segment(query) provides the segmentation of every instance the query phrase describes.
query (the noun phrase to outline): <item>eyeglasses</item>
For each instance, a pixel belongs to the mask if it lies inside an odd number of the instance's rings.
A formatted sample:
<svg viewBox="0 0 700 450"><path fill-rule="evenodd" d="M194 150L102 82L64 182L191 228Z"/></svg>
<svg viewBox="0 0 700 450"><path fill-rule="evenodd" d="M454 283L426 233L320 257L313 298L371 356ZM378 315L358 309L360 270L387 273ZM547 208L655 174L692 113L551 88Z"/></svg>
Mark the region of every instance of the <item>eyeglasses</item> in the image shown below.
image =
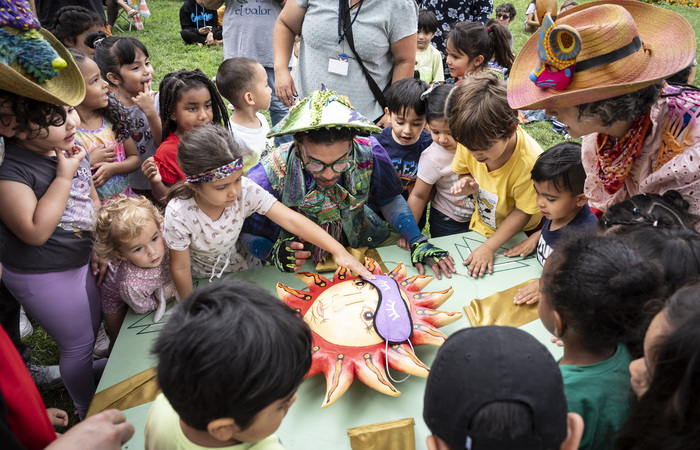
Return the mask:
<svg viewBox="0 0 700 450"><path fill-rule="evenodd" d="M313 159L303 164L304 169L309 173L316 174L323 172L326 168L330 167L335 173L343 173L351 169L352 161L348 158L350 150L348 147L348 150L344 156L337 160L331 163L326 163ZM299 147L300 154L303 155L301 147ZM302 161L303 163L303 156Z"/></svg>
<svg viewBox="0 0 700 450"><path fill-rule="evenodd" d="M510 19L510 15L506 13L502 14L497 14L497 18L500 19L505 19L509 20Z"/></svg>

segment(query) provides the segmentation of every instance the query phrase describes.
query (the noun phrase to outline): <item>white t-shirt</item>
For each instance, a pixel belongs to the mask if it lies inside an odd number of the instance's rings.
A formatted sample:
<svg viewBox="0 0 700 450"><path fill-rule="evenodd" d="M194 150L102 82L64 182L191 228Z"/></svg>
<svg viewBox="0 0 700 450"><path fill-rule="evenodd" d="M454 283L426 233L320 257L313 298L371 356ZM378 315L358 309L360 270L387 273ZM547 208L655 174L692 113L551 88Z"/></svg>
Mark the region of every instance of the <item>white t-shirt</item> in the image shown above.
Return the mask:
<svg viewBox="0 0 700 450"><path fill-rule="evenodd" d="M436 193L432 201L432 206L453 220L464 223L469 222L474 211L473 201L467 196L450 194L450 188L458 179L458 175L452 171L451 164L455 153L446 150L438 144L434 142L422 152L420 159L416 176L426 183L436 187Z"/></svg>
<svg viewBox="0 0 700 450"><path fill-rule="evenodd" d="M182 251L189 249L191 261L191 273L194 278L210 278L228 272L236 272L261 264L246 252L238 241L239 235L245 218L256 212L264 216L277 200L269 193L252 181L243 176L241 193L232 206L225 208L222 214L217 220L213 220L200 210L194 198L186 199L172 199L166 207L164 237L168 247L173 250Z"/></svg>
<svg viewBox="0 0 700 450"><path fill-rule="evenodd" d="M264 115L257 111L256 116L262 125L258 128L250 128L242 126L233 122L233 116L229 120L231 129L233 133L234 137L238 144L249 149L254 152L258 160L265 156L270 149L274 147L274 139L265 137L270 130L270 126Z"/></svg>

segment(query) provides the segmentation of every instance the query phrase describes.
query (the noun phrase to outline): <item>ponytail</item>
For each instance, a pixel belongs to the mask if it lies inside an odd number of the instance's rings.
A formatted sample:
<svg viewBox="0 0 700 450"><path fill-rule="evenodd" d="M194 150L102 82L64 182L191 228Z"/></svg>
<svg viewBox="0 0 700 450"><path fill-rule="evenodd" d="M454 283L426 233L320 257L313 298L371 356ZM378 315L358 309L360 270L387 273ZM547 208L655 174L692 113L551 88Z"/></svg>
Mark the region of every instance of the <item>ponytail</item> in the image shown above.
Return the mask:
<svg viewBox="0 0 700 450"><path fill-rule="evenodd" d="M463 53L473 60L479 56L483 56L483 61L479 68L483 69L494 56L497 63L503 67L510 71L515 57L510 49L510 32L500 24L496 23L488 27L478 22L457 22L448 35L448 39L456 49Z"/></svg>

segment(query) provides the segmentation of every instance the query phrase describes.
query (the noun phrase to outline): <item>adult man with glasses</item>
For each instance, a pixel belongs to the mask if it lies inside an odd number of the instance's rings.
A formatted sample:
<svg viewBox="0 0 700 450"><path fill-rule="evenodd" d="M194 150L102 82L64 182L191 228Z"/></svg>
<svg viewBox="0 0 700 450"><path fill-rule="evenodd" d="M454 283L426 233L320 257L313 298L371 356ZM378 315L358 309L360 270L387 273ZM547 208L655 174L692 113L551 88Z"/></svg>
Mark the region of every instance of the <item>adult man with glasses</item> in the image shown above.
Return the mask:
<svg viewBox="0 0 700 450"><path fill-rule="evenodd" d="M455 272L453 261L447 252L433 246L420 231L402 195L403 187L389 157L381 146L372 149L368 139L361 137L380 132L379 128L352 108L346 97L329 90L321 90L312 93L290 109L289 113L267 136L294 135L294 142L275 149L258 165L248 172L248 177L277 197L279 201L305 215L318 224L339 241L354 248L380 246L390 238L390 225L411 244L411 257L420 274L424 273L423 264L431 265L438 279L443 272L448 278ZM282 270L295 271L313 254L313 261L319 263L325 256L322 250L314 248L311 253L304 250L304 245L262 216L254 215L247 219L240 239L252 255L272 263Z"/></svg>

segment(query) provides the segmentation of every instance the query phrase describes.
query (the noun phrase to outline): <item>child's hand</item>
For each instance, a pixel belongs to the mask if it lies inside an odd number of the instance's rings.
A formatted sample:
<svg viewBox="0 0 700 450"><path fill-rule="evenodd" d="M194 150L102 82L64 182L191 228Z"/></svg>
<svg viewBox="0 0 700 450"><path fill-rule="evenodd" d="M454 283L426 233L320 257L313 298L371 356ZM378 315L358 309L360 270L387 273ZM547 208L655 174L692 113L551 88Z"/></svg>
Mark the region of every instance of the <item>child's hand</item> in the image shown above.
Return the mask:
<svg viewBox="0 0 700 450"><path fill-rule="evenodd" d="M527 304L533 304L539 301L540 297L539 290L539 280L535 280L529 283L518 291L514 298L514 303L519 305L524 303Z"/></svg>
<svg viewBox="0 0 700 450"><path fill-rule="evenodd" d="M100 286L101 285L108 271L109 261L101 258L93 251L91 255L90 264L91 271L93 275L97 276L96 286Z"/></svg>
<svg viewBox="0 0 700 450"><path fill-rule="evenodd" d="M160 174L157 166L155 162L154 157L150 157L144 161L141 167L141 169L144 175L150 182L155 183L162 182L162 178Z"/></svg>
<svg viewBox="0 0 700 450"><path fill-rule="evenodd" d="M198 29L198 33L201 35L206 35L210 32L210 28L206 27L202 27Z"/></svg>
<svg viewBox="0 0 700 450"><path fill-rule="evenodd" d="M550 338L550 341L560 347L563 347L564 345L562 340L558 337L554 335L553 334Z"/></svg>
<svg viewBox="0 0 700 450"><path fill-rule="evenodd" d="M345 250L336 255L336 254L333 255L337 265L348 269L360 276L366 279L375 279L375 276L370 272L355 258L349 253Z"/></svg>
<svg viewBox="0 0 700 450"><path fill-rule="evenodd" d="M64 427L68 425L68 416L66 412L62 410L55 408L47 408L46 411L50 421L53 426L59 426Z"/></svg>
<svg viewBox="0 0 700 450"><path fill-rule="evenodd" d="M74 174L79 169L80 164L87 154L86 149L76 145L68 150L64 150L56 148L54 149L57 159L56 178L66 178L72 181Z"/></svg>
<svg viewBox="0 0 700 450"><path fill-rule="evenodd" d="M151 91L151 81L143 83L142 89L136 97L132 97L132 101L146 114L153 113L155 112L155 102L154 98L156 93Z"/></svg>
<svg viewBox="0 0 700 450"><path fill-rule="evenodd" d="M648 390L649 385L648 374L645 359L642 357L631 362L629 366L630 373L631 375L630 382L632 389L637 396L640 397Z"/></svg>
<svg viewBox="0 0 700 450"><path fill-rule="evenodd" d="M92 167L96 170L92 177L95 188L99 188L103 186L107 181L115 175L114 165L106 162L98 163Z"/></svg>
<svg viewBox="0 0 700 450"><path fill-rule="evenodd" d="M521 257L525 257L532 253L536 248L539 239L535 240L529 238L533 237L531 236L526 239L512 247L504 252L504 256L511 257L515 257L519 256Z"/></svg>
<svg viewBox="0 0 700 450"><path fill-rule="evenodd" d="M482 244L469 255L463 263L464 265L468 265L468 275L469 275L475 278L484 276L487 270L489 274L493 274L493 268L494 252L484 244Z"/></svg>
<svg viewBox="0 0 700 450"><path fill-rule="evenodd" d="M90 152L90 160L93 169L97 163L108 162L106 163L116 162L116 155L114 147L109 147L101 146L97 147Z"/></svg>
<svg viewBox="0 0 700 450"><path fill-rule="evenodd" d="M208 46L214 45L214 38L213 33L209 32L207 35L205 42Z"/></svg>
<svg viewBox="0 0 700 450"><path fill-rule="evenodd" d="M453 185L450 189L450 193L454 195L470 195L478 192L479 186L478 182L474 178L470 176L463 176L456 182Z"/></svg>
<svg viewBox="0 0 700 450"><path fill-rule="evenodd" d="M403 238L401 238L397 241L396 245L405 250L410 251L410 246L407 240Z"/></svg>

